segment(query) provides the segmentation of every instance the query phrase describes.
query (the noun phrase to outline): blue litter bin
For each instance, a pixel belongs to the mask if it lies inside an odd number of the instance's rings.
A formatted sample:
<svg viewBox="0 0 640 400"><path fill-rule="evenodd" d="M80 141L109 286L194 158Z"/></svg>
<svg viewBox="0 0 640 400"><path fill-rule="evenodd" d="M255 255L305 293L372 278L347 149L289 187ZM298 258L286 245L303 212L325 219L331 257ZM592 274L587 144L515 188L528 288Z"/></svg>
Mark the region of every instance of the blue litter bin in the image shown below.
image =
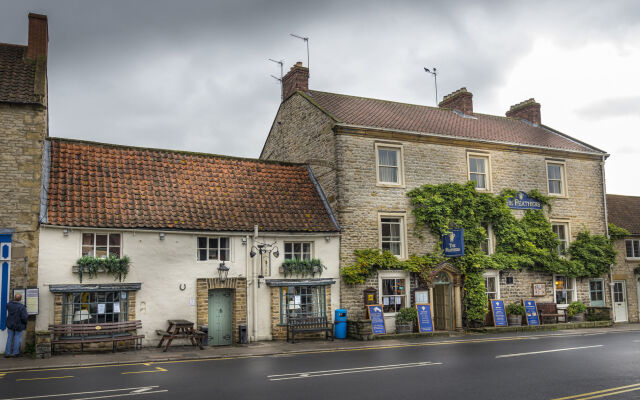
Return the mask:
<svg viewBox="0 0 640 400"><path fill-rule="evenodd" d="M347 339L347 309L336 309L334 319L334 337L337 339Z"/></svg>

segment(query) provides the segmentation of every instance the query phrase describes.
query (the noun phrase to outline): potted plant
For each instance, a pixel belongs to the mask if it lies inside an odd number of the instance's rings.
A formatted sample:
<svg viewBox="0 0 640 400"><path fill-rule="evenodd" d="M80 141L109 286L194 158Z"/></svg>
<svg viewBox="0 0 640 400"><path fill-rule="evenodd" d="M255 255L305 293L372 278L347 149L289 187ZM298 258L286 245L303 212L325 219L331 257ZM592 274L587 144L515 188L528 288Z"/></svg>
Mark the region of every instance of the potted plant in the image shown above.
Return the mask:
<svg viewBox="0 0 640 400"><path fill-rule="evenodd" d="M417 319L417 310L414 308L401 308L396 314L396 333L409 333L413 332L414 321L418 320Z"/></svg>
<svg viewBox="0 0 640 400"><path fill-rule="evenodd" d="M574 301L568 306L567 311L571 322L584 322L584 316L587 309L586 305L579 301Z"/></svg>
<svg viewBox="0 0 640 400"><path fill-rule="evenodd" d="M506 311L508 319L509 326L522 326L522 317L525 313L525 307L518 303L511 303L506 307Z"/></svg>

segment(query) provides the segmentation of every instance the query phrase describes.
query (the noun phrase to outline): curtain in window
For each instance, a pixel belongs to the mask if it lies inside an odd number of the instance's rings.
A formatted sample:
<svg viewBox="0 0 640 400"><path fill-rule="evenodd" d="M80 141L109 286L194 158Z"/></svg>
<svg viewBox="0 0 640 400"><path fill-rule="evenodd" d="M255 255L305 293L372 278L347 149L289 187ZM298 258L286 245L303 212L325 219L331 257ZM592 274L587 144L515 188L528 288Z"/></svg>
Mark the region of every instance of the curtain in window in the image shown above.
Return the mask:
<svg viewBox="0 0 640 400"><path fill-rule="evenodd" d="M562 192L561 184L562 180L561 171L561 166L557 165L548 165L548 175L549 193L558 194Z"/></svg>
<svg viewBox="0 0 640 400"><path fill-rule="evenodd" d="M393 255L401 255L401 231L400 220L393 218L384 218L381 220L382 240L382 250L386 250L390 251Z"/></svg>
<svg viewBox="0 0 640 400"><path fill-rule="evenodd" d="M398 182L397 169L398 163L396 150L391 150L379 149L378 153L379 161L379 180L382 182Z"/></svg>

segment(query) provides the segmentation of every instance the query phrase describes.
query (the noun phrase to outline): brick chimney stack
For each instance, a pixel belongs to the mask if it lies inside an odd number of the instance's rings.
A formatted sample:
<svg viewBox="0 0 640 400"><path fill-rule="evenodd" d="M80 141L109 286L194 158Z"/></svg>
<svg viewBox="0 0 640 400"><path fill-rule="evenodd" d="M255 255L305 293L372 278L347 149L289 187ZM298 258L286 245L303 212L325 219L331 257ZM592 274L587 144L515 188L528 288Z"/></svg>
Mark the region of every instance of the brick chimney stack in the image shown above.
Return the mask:
<svg viewBox="0 0 640 400"><path fill-rule="evenodd" d="M439 103L439 107L444 108L448 108L455 109L467 115L473 114L472 93L467 91L468 90L464 87L460 89L449 94L444 96L443 100Z"/></svg>
<svg viewBox="0 0 640 400"><path fill-rule="evenodd" d="M48 50L48 29L47 16L33 13L28 14L29 21L28 40L27 57L31 59L36 59L42 56L46 58Z"/></svg>
<svg viewBox="0 0 640 400"><path fill-rule="evenodd" d="M508 117L526 120L534 124L541 124L541 105L534 100L534 98L531 98L520 103L514 105L510 107L509 111L506 112L506 116Z"/></svg>
<svg viewBox="0 0 640 400"><path fill-rule="evenodd" d="M282 83L283 97L283 101L287 99L292 95L298 90L305 92L309 91L308 87L309 75L309 69L302 66L302 62L297 62L283 78Z"/></svg>

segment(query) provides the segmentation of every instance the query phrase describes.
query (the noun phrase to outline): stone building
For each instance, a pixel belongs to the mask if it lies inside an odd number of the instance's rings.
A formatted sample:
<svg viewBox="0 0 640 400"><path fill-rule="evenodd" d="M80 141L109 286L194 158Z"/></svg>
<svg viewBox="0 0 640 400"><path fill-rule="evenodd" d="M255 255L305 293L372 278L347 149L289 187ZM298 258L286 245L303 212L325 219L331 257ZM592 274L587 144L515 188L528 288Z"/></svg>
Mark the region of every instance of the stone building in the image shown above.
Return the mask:
<svg viewBox="0 0 640 400"><path fill-rule="evenodd" d="M612 287L611 300L615 322L639 322L640 274L640 197L607 194L607 205L609 222L625 229L630 232L630 236L615 241L615 247L618 253L616 263L612 268Z"/></svg>
<svg viewBox="0 0 640 400"><path fill-rule="evenodd" d="M45 174L50 177L40 232L40 266L39 270L40 308L36 329L46 329L49 324L112 322L141 319L146 345L155 345L159 339L154 331L167 329L167 319L184 319L209 328L209 345L223 345L239 342L239 325L247 325L249 341L284 338L286 319L293 315L331 316L332 310L339 306L339 229L323 194L310 169L306 165L204 154L113 145L65 139L51 138ZM131 258L130 270L122 282L101 269L94 278L77 264L82 255L103 259L109 255ZM325 269L316 271L287 271L282 261L320 259Z"/></svg>
<svg viewBox="0 0 640 400"><path fill-rule="evenodd" d="M259 158L264 159L309 163L322 187L342 229L340 256L341 268L354 262L354 250L368 248L390 250L400 258L432 251L438 240L428 233L421 239L414 234L415 222L407 192L413 188L428 184L476 182L477 189L496 194L507 188L527 192L534 189L554 198L553 208L548 217L565 248L584 226L594 234L606 234L603 171L607 153L542 124L540 104L531 99L512 106L504 117L474 113L472 94L463 88L445 97L437 108L310 90L308 84L309 70L297 62L283 79L283 99ZM526 271L487 271L485 278L489 296L515 302L532 296L532 283L539 283L543 294L535 299L544 302L557 302L560 309L573 300L581 300L590 305L592 293L596 298L608 290L604 280L592 283L587 279L576 279ZM348 310L350 320L364 317L363 289L371 287L378 291L378 301L384 304L388 325L393 327L396 308L413 304L416 284L405 271L382 271L362 285L341 285L342 306ZM437 329L461 328L460 273L449 267L429 292L435 309L434 319ZM524 211L513 210L520 217Z"/></svg>
<svg viewBox="0 0 640 400"><path fill-rule="evenodd" d="M0 43L0 149L0 234L1 249L0 256L0 278L2 286L0 292L0 351L4 351L6 337L5 322L6 314L5 305L15 289L24 289L37 286L40 199L41 195L41 175L45 142L48 135L47 94L47 55L48 41L47 16L29 13L28 46ZM34 321L31 317L27 329L27 342L32 340Z"/></svg>

